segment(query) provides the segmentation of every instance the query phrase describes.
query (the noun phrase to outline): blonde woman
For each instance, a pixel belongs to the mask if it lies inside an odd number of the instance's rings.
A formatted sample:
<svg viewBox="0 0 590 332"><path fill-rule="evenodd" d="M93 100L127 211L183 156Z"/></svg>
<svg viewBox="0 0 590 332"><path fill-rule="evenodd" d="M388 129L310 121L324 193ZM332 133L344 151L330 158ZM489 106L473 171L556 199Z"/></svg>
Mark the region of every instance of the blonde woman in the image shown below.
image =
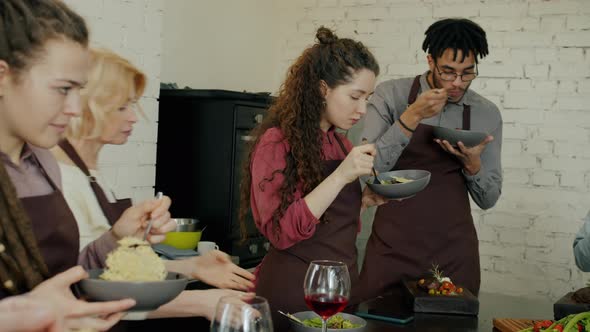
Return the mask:
<svg viewBox="0 0 590 332"><path fill-rule="evenodd" d="M143 95L146 85L146 76L129 61L106 49L93 49L91 53L91 68L87 83L82 92L82 115L73 120L66 133L66 138L53 151L58 160L62 176L64 195L77 220L82 243L90 242L111 228L123 211L131 205L131 199L117 199L98 170L99 153L106 144L121 145L127 142L141 111L137 100ZM234 264L224 252L214 251L206 255L194 257L185 260L165 261L169 270L186 274L216 287L243 290L253 287L254 275Z"/></svg>

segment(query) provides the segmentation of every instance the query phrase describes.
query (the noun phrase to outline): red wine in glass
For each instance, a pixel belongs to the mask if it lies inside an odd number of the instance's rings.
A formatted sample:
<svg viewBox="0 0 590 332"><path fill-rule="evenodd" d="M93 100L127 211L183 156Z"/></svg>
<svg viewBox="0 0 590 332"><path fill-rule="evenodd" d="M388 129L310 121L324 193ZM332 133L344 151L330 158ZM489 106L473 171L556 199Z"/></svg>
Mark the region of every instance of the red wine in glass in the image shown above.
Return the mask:
<svg viewBox="0 0 590 332"><path fill-rule="evenodd" d="M318 260L310 262L304 281L304 298L308 306L317 314L322 318L322 331L327 332L327 319L345 308L349 300L351 285L350 278L347 266L342 262L326 260Z"/></svg>
<svg viewBox="0 0 590 332"><path fill-rule="evenodd" d="M342 296L338 295L334 296L330 296L326 294L313 294L305 296L305 301L310 309L311 309L325 320L334 315L342 311L347 305L349 301L347 297Z"/></svg>

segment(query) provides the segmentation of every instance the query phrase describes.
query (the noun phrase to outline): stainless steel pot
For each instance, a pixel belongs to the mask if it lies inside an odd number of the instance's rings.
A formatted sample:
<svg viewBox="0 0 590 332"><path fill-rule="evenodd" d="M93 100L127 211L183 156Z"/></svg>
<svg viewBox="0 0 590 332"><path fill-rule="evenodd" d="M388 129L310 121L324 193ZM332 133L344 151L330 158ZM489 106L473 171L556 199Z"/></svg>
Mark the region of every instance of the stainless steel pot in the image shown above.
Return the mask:
<svg viewBox="0 0 590 332"><path fill-rule="evenodd" d="M176 223L176 227L175 232L193 232L198 231L202 228L199 226L200 222L198 219L188 218L172 218Z"/></svg>

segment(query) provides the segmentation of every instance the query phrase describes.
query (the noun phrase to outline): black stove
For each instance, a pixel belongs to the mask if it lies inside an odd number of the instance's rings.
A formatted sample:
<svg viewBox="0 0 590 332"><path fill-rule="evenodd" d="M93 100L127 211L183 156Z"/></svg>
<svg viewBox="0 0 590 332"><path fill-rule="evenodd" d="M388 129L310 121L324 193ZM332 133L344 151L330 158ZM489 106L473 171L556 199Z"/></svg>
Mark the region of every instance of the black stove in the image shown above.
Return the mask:
<svg viewBox="0 0 590 332"><path fill-rule="evenodd" d="M219 90L161 89L159 101L158 139L155 191L162 191L172 199L171 213L173 217L198 218L206 227L202 240L216 241L221 249L231 255L239 257L241 266L248 268L257 265L265 255L269 247L269 243L257 230L251 217L248 218L246 240L241 240L238 215L239 211L239 187L242 164L250 137L250 131L261 122L272 99L267 93L248 93Z"/></svg>

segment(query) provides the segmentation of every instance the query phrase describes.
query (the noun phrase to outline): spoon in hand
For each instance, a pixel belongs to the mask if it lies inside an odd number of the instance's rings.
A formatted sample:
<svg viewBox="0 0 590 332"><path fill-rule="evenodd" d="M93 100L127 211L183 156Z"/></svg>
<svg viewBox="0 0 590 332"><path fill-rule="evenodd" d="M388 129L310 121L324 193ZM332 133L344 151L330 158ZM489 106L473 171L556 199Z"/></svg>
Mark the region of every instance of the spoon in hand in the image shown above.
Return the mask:
<svg viewBox="0 0 590 332"><path fill-rule="evenodd" d="M147 237L151 229L153 221L153 219L150 219L146 228L145 233L144 231L143 241L146 241L147 239ZM158 192L156 195L156 200L158 200L162 198L163 194L162 192Z"/></svg>
<svg viewBox="0 0 590 332"><path fill-rule="evenodd" d="M372 171L374 175L374 179L373 184L385 184L385 182L379 178L374 167L372 167ZM365 138L362 138L362 142L363 144L367 144L368 142L369 141Z"/></svg>

